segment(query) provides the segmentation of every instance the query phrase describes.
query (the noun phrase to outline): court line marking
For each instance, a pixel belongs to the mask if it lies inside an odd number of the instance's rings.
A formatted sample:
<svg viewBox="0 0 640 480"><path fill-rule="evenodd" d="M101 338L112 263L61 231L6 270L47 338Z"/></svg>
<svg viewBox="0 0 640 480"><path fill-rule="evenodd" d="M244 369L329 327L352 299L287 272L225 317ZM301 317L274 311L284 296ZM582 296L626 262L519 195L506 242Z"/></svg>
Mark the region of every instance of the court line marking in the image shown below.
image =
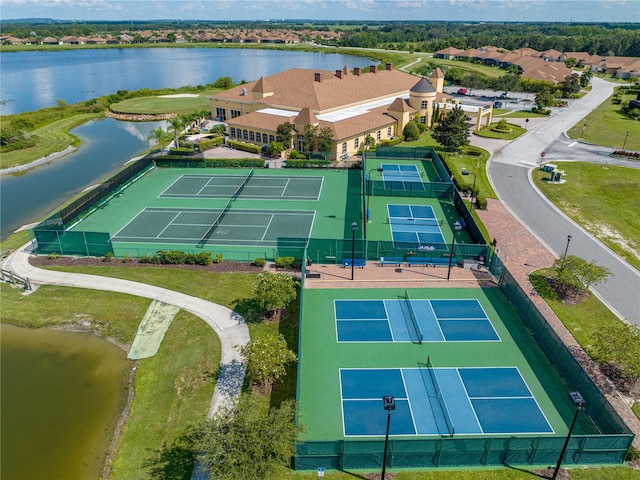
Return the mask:
<svg viewBox="0 0 640 480"><path fill-rule="evenodd" d="M263 242L266 235L272 223L275 216L276 215L272 214L267 225L264 228L263 234L260 241Z"/></svg>
<svg viewBox="0 0 640 480"><path fill-rule="evenodd" d="M178 212L155 237L156 238L160 238L161 235L172 225L173 221L179 217L181 213L182 212Z"/></svg>
<svg viewBox="0 0 640 480"><path fill-rule="evenodd" d="M280 198L284 198L284 195L290 183L290 179L287 179L287 181L283 188L280 196L282 197Z"/></svg>
<svg viewBox="0 0 640 480"><path fill-rule="evenodd" d="M463 389L464 394L466 397L470 408L476 421L476 424L480 430L481 434L485 434L484 430L475 410L465 384L460 374L460 368L455 368L457 376ZM481 368L486 368L485 366Z"/></svg>
<svg viewBox="0 0 640 480"><path fill-rule="evenodd" d="M439 322L438 317L436 314L430 299L428 299L429 306L433 315L433 317L436 321L437 326L441 336L443 342L447 342L446 337L443 332Z"/></svg>
<svg viewBox="0 0 640 480"><path fill-rule="evenodd" d="M401 368L400 371L404 389L405 389L405 394L407 398L407 401L408 405L415 434L416 435L418 435L418 431L415 418L413 411L411 399L409 395L407 387L404 373L404 369Z"/></svg>

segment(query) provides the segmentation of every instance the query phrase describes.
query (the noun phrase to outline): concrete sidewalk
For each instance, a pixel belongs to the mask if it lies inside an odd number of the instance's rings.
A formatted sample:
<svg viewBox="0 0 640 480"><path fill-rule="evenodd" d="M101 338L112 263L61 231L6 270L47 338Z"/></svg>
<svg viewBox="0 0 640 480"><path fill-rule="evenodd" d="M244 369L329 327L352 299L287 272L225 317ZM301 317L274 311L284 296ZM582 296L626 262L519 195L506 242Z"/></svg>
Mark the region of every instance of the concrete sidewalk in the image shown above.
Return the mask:
<svg viewBox="0 0 640 480"><path fill-rule="evenodd" d="M235 312L223 306L201 299L163 288L121 279L82 274L60 272L36 268L28 263L32 245L28 244L10 255L4 262L4 268L30 280L31 284L51 284L71 287L109 291L135 295L163 302L185 310L199 317L215 330L221 341L221 358L220 369L214 393L210 406L209 416L213 415L220 405L230 399L239 395L244 379L244 371L239 353L235 347L237 345L246 345L250 338L247 326L243 318Z"/></svg>

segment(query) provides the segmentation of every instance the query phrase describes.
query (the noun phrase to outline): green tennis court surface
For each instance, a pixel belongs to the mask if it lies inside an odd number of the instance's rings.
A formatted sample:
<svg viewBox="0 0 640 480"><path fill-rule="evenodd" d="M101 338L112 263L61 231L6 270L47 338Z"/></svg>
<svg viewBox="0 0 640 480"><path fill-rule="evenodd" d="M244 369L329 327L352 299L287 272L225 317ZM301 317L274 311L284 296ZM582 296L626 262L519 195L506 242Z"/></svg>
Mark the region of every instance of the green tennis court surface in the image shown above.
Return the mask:
<svg viewBox="0 0 640 480"><path fill-rule="evenodd" d="M222 209L183 209L150 207L143 210L137 215L123 228L113 236L112 242L147 243L174 243L179 244L192 243L197 244L201 242L219 245L254 245L273 246L277 245L278 238L283 236L308 239L316 211L249 210L237 209L229 210L221 217Z"/></svg>
<svg viewBox="0 0 640 480"><path fill-rule="evenodd" d="M568 427L561 414L571 410L566 387L509 303L498 288L364 289L308 289L304 290L301 330L299 402L300 419L306 427L301 440L314 443L320 450L325 442L338 442L357 437L383 437L386 419L382 396L396 397L396 409L392 414L392 435L409 439L451 436L527 435L566 435ZM595 427L588 420L575 427L583 433L596 433ZM312 457L315 448L306 444L302 449Z"/></svg>
<svg viewBox="0 0 640 480"><path fill-rule="evenodd" d="M243 188L238 198L251 199L319 200L324 177L304 177L253 175L249 178L241 175L205 175L183 174L158 196L165 198L231 198L238 189ZM246 184L242 184L246 180Z"/></svg>

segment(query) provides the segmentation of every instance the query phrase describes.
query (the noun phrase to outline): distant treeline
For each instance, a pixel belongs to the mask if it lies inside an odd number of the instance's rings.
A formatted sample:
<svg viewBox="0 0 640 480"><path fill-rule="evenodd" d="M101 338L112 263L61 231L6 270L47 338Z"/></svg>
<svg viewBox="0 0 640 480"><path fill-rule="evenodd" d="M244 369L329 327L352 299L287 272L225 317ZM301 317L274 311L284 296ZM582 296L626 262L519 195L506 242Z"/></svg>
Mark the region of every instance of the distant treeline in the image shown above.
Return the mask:
<svg viewBox="0 0 640 480"><path fill-rule="evenodd" d="M591 24L495 23L466 24L458 23L430 23L426 24L406 23L396 23L373 28L365 26L346 32L342 35L342 45L347 46L370 48L396 48L398 44L404 43L406 48L416 51L433 52L449 47L455 47L461 49L477 48L490 45L507 50L529 47L539 51L553 49L563 52L586 52L603 56L640 56L640 24Z"/></svg>

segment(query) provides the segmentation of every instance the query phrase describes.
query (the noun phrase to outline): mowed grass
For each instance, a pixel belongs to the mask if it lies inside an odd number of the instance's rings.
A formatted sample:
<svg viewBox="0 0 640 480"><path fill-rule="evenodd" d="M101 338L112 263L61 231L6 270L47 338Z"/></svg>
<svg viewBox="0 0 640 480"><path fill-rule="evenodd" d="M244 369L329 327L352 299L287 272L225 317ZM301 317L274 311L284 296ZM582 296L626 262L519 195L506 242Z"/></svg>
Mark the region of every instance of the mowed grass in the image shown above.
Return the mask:
<svg viewBox="0 0 640 480"><path fill-rule="evenodd" d="M570 137L576 139L582 138L586 142L621 150L624 144L626 151L640 151L640 122L627 118L621 111L622 104L613 104L611 97L609 98L579 122L567 131ZM623 95L623 103L635 99L635 94ZM629 133L625 144L626 131ZM583 127L586 122L587 126Z"/></svg>
<svg viewBox="0 0 640 480"><path fill-rule="evenodd" d="M157 114L174 113L179 115L192 113L198 111L205 110L210 111L211 107L211 103L207 96L222 91L219 89L198 93L196 97L175 97L169 98L161 96L154 96L138 97L122 101L111 105L110 108L113 112L119 113L140 114Z"/></svg>
<svg viewBox="0 0 640 480"><path fill-rule="evenodd" d="M0 156L0 168L6 168L25 164L57 152L61 152L69 146L78 146L82 143L78 137L68 132L72 129L90 120L102 117L104 114L82 114L60 120L34 130L31 134L38 137L38 142L36 146L26 149L3 153Z"/></svg>
<svg viewBox="0 0 640 480"><path fill-rule="evenodd" d="M533 172L534 182L544 195L570 217L636 268L640 270L640 212L638 208L640 204L640 169L601 165L577 162L559 164L559 169L564 170L566 175L564 184L551 184L547 181L549 174L538 169Z"/></svg>
<svg viewBox="0 0 640 480"><path fill-rule="evenodd" d="M206 418L215 386L215 380L219 367L221 351L220 342L216 334L204 321L182 310L174 319L165 336L162 345L155 356L138 362L135 377L135 395L128 420L124 427L111 468L111 479L116 480L150 478L190 479L194 463L194 455L190 453L186 441L189 425Z"/></svg>

